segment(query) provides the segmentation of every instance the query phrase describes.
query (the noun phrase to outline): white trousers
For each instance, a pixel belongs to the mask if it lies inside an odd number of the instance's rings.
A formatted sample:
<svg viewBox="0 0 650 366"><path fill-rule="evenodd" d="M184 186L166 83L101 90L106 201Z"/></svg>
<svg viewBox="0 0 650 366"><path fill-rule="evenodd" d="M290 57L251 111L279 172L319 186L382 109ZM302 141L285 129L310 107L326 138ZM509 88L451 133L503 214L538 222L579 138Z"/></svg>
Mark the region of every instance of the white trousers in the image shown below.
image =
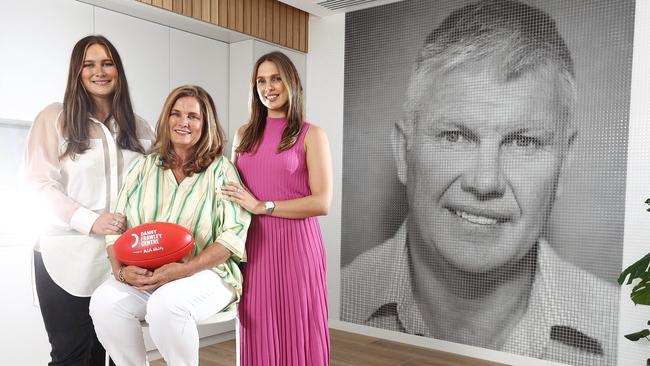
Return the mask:
<svg viewBox="0 0 650 366"><path fill-rule="evenodd" d="M117 366L146 366L148 363L142 331L141 321L146 319L151 337L167 364L171 366L198 365L199 338L197 323L215 314L225 308L235 297L233 290L213 271L205 270L188 277L170 282L152 292L142 291L116 280L112 276L95 290L90 300L90 312L98 338Z"/></svg>

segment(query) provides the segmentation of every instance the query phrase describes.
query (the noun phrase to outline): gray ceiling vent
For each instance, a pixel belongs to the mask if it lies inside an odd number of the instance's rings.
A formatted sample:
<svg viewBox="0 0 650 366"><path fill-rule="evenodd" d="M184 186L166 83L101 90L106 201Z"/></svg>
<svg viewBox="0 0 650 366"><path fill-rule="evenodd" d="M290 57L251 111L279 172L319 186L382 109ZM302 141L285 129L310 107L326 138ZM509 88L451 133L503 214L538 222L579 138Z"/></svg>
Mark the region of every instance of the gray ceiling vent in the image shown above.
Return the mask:
<svg viewBox="0 0 650 366"><path fill-rule="evenodd" d="M370 3L377 2L377 0L328 0L322 1L317 2L317 5L324 7L332 11L336 11L347 8L354 7L362 5L367 5Z"/></svg>
<svg viewBox="0 0 650 366"><path fill-rule="evenodd" d="M339 13L344 13L369 8L396 2L404 0L279 0L282 2L316 16L323 17Z"/></svg>

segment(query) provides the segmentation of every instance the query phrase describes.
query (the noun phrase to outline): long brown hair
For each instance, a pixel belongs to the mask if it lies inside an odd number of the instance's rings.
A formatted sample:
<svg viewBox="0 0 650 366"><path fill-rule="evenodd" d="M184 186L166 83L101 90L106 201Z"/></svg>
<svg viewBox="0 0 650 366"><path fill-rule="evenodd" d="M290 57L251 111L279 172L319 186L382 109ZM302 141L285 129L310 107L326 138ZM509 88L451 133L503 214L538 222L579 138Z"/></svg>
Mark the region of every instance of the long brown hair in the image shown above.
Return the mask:
<svg viewBox="0 0 650 366"><path fill-rule="evenodd" d="M252 73L250 95L250 117L242 135L241 141L236 150L237 153L241 153L254 151L261 140L263 134L268 113L258 94L256 85L257 73L260 65L264 62L269 61L274 63L278 68L282 82L287 90L289 96L286 111L287 126L283 132L279 147L277 151L280 152L290 149L297 140L302 128L304 111L303 90L299 76L295 66L289 58L285 54L276 51L264 55L259 58L255 64Z"/></svg>
<svg viewBox="0 0 650 366"><path fill-rule="evenodd" d="M173 107L177 100L183 97L194 97L199 104L203 119L203 126L201 135L197 145L195 153L188 161L184 162L182 167L183 173L187 176L203 171L218 157L222 155L225 142L225 133L219 122L215 105L210 95L203 88L193 85L186 85L175 88L167 97L159 118L156 129L156 140L152 150L160 155L160 164L163 169L171 169L179 167L180 161L173 148L169 124L169 118Z"/></svg>
<svg viewBox="0 0 650 366"><path fill-rule="evenodd" d="M86 90L80 77L86 52L91 45L98 44L103 46L116 67L118 72L118 78L112 100L111 113L119 128L117 143L120 148L144 153L144 150L137 138L135 119L130 97L129 90L122 62L118 52L108 39L100 35L91 35L83 38L76 43L73 49L70 60L67 84L63 102L63 135L66 141L65 151L60 158L68 156L73 160L77 154L81 154L89 149L89 117L95 107L92 99Z"/></svg>

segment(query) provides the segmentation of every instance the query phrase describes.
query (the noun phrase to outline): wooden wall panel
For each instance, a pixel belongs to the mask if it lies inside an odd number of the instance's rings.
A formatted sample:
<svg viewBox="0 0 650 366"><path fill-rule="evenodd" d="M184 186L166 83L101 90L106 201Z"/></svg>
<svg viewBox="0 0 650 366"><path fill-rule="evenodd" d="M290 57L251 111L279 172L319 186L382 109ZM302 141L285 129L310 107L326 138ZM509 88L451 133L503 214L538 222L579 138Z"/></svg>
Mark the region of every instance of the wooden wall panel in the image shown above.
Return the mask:
<svg viewBox="0 0 650 366"><path fill-rule="evenodd" d="M292 7L288 6L286 8L286 45L289 47L293 47L293 13L294 9Z"/></svg>
<svg viewBox="0 0 650 366"><path fill-rule="evenodd" d="M272 41L277 44L280 44L279 39L280 27L280 23L279 19L280 19L279 13L280 3L277 1L273 1L273 11L272 15L273 23L273 28L272 33L273 31Z"/></svg>
<svg viewBox="0 0 650 366"><path fill-rule="evenodd" d="M242 32L246 34L251 34L251 28L250 24L251 10L250 8L251 4L251 0L242 0L243 6L242 4L243 14L243 30Z"/></svg>
<svg viewBox="0 0 650 366"><path fill-rule="evenodd" d="M219 20L218 25L224 27L224 28L228 28L228 0L219 0Z"/></svg>
<svg viewBox="0 0 650 366"><path fill-rule="evenodd" d="M219 1L217 0L210 0L210 18L209 22L213 24L218 24L219 20L218 15L219 17Z"/></svg>
<svg viewBox="0 0 650 366"><path fill-rule="evenodd" d="M228 20L227 25L229 29L231 29L235 30L236 28L236 2L239 0L228 0L227 16Z"/></svg>
<svg viewBox="0 0 650 366"><path fill-rule="evenodd" d="M279 24L285 25L280 27L279 28L279 44L287 44L286 37L287 33L288 23L287 24L286 10L287 6L285 4L281 3L280 4L280 12L279 16L280 20Z"/></svg>
<svg viewBox="0 0 650 366"><path fill-rule="evenodd" d="M182 15L186 15L187 16L192 17L192 0L183 0L182 9Z"/></svg>
<svg viewBox="0 0 650 366"><path fill-rule="evenodd" d="M251 26L251 32L250 34L256 37L259 37L259 7L258 0L251 0L251 20L250 18Z"/></svg>
<svg viewBox="0 0 650 366"><path fill-rule="evenodd" d="M258 34L260 39L266 39L266 0L257 0L258 2L259 16L258 14L259 24L259 32Z"/></svg>
<svg viewBox="0 0 650 366"><path fill-rule="evenodd" d="M238 0L237 2L236 0L235 25L235 29L240 32L244 33L244 1L242 0Z"/></svg>
<svg viewBox="0 0 650 366"><path fill-rule="evenodd" d="M172 11L176 13L182 14L183 10L183 0L172 0Z"/></svg>
<svg viewBox="0 0 650 366"><path fill-rule="evenodd" d="M211 20L211 0L201 0L201 19L206 22L210 22Z"/></svg>
<svg viewBox="0 0 650 366"><path fill-rule="evenodd" d="M294 9L293 14L293 42L291 46L292 48L296 49L300 49L300 10L296 9Z"/></svg>
<svg viewBox="0 0 650 366"><path fill-rule="evenodd" d="M300 39L299 46L300 49L307 49L307 35L308 17L305 12L301 12L299 15L300 19L300 30L299 35Z"/></svg>
<svg viewBox="0 0 650 366"><path fill-rule="evenodd" d="M273 5L272 0L265 0L266 2L266 27L265 34L263 39L267 40L272 41L273 37Z"/></svg>
<svg viewBox="0 0 650 366"><path fill-rule="evenodd" d="M165 9L181 15L187 16L246 34L290 48L304 52L308 52L308 21L309 17L307 13L275 0L136 0L143 3Z"/></svg>
<svg viewBox="0 0 650 366"><path fill-rule="evenodd" d="M192 13L191 13L193 18L200 19L202 20L202 0L192 0Z"/></svg>

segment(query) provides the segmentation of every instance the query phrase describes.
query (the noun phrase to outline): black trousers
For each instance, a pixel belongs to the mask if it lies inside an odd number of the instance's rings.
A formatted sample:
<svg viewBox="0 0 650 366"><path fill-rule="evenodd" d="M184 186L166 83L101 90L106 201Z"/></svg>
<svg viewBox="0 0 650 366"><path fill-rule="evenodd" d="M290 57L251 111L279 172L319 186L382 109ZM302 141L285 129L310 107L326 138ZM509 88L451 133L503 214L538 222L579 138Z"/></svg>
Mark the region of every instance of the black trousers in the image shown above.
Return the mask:
<svg viewBox="0 0 650 366"><path fill-rule="evenodd" d="M35 282L41 311L51 348L51 362L47 365L54 366L103 366L105 362L105 351L96 336L92 320L89 314L89 307L90 297L78 297L70 294L53 282L44 266L40 252L34 251Z"/></svg>

